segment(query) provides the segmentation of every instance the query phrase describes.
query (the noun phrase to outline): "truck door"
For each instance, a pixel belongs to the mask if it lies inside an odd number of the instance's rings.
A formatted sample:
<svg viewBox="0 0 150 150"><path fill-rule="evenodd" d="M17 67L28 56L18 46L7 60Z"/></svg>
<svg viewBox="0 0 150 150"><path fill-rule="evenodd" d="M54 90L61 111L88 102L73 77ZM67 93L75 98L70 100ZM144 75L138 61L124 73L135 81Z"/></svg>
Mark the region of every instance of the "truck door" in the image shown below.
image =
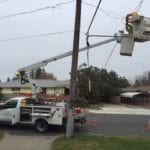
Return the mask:
<svg viewBox="0 0 150 150"><path fill-rule="evenodd" d="M12 99L14 100L11 100L5 103L3 107L4 107L2 114L3 121L10 122L14 121L13 120L14 117L15 119L14 113L16 112L17 108L17 106L18 100Z"/></svg>
<svg viewBox="0 0 150 150"><path fill-rule="evenodd" d="M18 123L20 120L20 106L19 108L18 103L15 109L12 109L12 125Z"/></svg>
<svg viewBox="0 0 150 150"><path fill-rule="evenodd" d="M0 105L0 121L4 121L5 117L4 119L4 113L5 109L6 109L4 105Z"/></svg>

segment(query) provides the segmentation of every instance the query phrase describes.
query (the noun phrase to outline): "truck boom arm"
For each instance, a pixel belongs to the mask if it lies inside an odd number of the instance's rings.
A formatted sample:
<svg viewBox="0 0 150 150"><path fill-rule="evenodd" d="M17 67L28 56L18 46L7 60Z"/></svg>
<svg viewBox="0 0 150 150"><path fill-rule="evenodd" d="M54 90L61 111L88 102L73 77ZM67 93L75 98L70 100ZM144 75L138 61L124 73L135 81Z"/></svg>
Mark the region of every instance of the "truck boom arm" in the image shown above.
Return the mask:
<svg viewBox="0 0 150 150"><path fill-rule="evenodd" d="M18 69L18 72L30 72L32 70L42 67L47 65L48 63L53 62L58 60L72 55L72 51L67 51L69 52L66 52L60 55L46 59L42 61L38 62L28 66ZM85 50L97 47L98 46L104 45L111 42L118 40L118 36L117 36L115 37L114 37L110 39L96 43L89 46L84 47L80 49L79 48L79 52L85 51Z"/></svg>
<svg viewBox="0 0 150 150"><path fill-rule="evenodd" d="M60 59L64 58L68 56L71 56L72 55L72 51L68 51L68 52L62 54L54 57L49 58L39 62L33 64L19 69L18 70L16 75L20 77L21 79L21 84L29 83L31 85L32 91L32 98L36 99L37 102L38 100L38 92L39 94L42 90L41 89L36 82L27 75L30 71L34 70L47 65L48 63L59 60ZM116 36L112 38L107 40L96 43L89 46L84 47L80 49L79 48L79 52L85 51L85 50L93 48L99 46L115 41L119 40L119 38L120 37Z"/></svg>

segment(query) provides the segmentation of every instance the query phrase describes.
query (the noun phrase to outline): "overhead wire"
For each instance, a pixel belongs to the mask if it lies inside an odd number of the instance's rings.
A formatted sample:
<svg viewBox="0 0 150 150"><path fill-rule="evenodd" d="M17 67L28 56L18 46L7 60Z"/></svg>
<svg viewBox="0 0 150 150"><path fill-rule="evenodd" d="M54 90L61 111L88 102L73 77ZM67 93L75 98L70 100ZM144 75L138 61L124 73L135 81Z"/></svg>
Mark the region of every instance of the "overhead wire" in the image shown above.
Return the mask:
<svg viewBox="0 0 150 150"><path fill-rule="evenodd" d="M139 11L141 8L144 1L145 0L141 0L134 10L135 12L139 12Z"/></svg>
<svg viewBox="0 0 150 150"><path fill-rule="evenodd" d="M96 9L91 20L88 28L86 34L86 41L87 47L91 46L90 45L88 40L89 38L89 32L90 30L96 15L99 8L101 4L102 0L99 0L99 1L97 5ZM87 56L88 68L89 66L89 49L88 47L87 49Z"/></svg>
<svg viewBox="0 0 150 150"><path fill-rule="evenodd" d="M98 10L102 1L103 0L99 0L98 4L95 11L93 16L90 22L90 24L87 30L87 34L88 36L89 32L94 20Z"/></svg>
<svg viewBox="0 0 150 150"><path fill-rule="evenodd" d="M45 10L50 9L59 9L60 6L61 8L61 6L69 4L75 1L76 0L73 0L69 1L56 4L52 6L49 6L40 8L33 10L23 12L17 13L16 13L9 15L1 17L0 16L0 20L12 17L23 15L34 13Z"/></svg>
<svg viewBox="0 0 150 150"><path fill-rule="evenodd" d="M113 53L114 52L117 45L117 42L116 42L113 47L107 60L106 61L105 66L104 64L104 69L106 69L106 67L108 64Z"/></svg>
<svg viewBox="0 0 150 150"><path fill-rule="evenodd" d="M47 33L43 34L31 35L21 37L13 38L6 39L0 40L0 42L7 42L19 40L29 39L43 37L55 35L62 34L71 33L75 32L72 30L68 30L66 31L59 32ZM84 35L86 34L82 32L81 32L80 33Z"/></svg>
<svg viewBox="0 0 150 150"><path fill-rule="evenodd" d="M61 7L60 6L69 4L75 1L76 0L69 0L71 1L62 2L55 5L55 9L57 7Z"/></svg>
<svg viewBox="0 0 150 150"><path fill-rule="evenodd" d="M113 12L109 10L107 10L103 8L99 7L99 10L109 17L115 19L121 19L124 17L119 14ZM83 4L96 8L96 6L88 2L84 1L82 1Z"/></svg>
<svg viewBox="0 0 150 150"><path fill-rule="evenodd" d="M112 13L110 14L104 9L101 8L100 10L106 15L111 18L115 19L119 19L119 20L123 18L124 17L118 16L120 17L113 16Z"/></svg>
<svg viewBox="0 0 150 150"><path fill-rule="evenodd" d="M15 38L12 38L8 39L0 40L2 42L6 42L13 41L26 39L35 38L49 36L54 35L63 34L71 32L74 32L70 30L67 31L59 32L48 33L44 34L32 35Z"/></svg>
<svg viewBox="0 0 150 150"><path fill-rule="evenodd" d="M99 0L98 4L97 5L96 9L91 20L88 28L86 34L86 42L87 46L90 46L88 39L89 37L89 32L90 30L96 15L102 1L103 0ZM88 68L89 66L89 49L87 49L87 54Z"/></svg>
<svg viewBox="0 0 150 150"><path fill-rule="evenodd" d="M108 57L108 59L107 59L105 64L104 67L105 69L108 64L115 49L117 45L117 43L114 44L116 45L114 45L110 54ZM88 39L90 37L118 37L116 35L112 36L113 35L88 35ZM106 12L108 11L103 10L105 9L99 8L102 12L106 14L106 15L115 19L117 19L124 18L120 16L121 17L113 17L112 15L108 15L110 14ZM136 7L134 11L138 12L141 8L142 4L143 4L144 0L141 0L137 6ZM82 2L85 4L93 7L97 7L95 5L88 3L84 1ZM89 51L87 51L87 57L89 57ZM88 60L89 62L89 58L87 58Z"/></svg>
<svg viewBox="0 0 150 150"><path fill-rule="evenodd" d="M88 28L86 34L86 41L87 47L91 46L90 45L88 40L89 36L89 32L93 23L98 10L101 4L102 0L99 0L98 4L97 5L96 9L91 20ZM91 81L89 75L88 76L88 89L90 93L91 91ZM90 64L89 59L89 49L88 47L87 49L87 63L88 69Z"/></svg>
<svg viewBox="0 0 150 150"><path fill-rule="evenodd" d="M1 0L0 3L3 3L9 1L7 0Z"/></svg>
<svg viewBox="0 0 150 150"><path fill-rule="evenodd" d="M104 9L100 9L101 0L100 2L99 0L98 6L97 4L96 10L94 14L88 29L86 34L87 36L86 40L87 44L87 47L89 45L88 38L91 37L115 37L115 35L111 36L112 35L89 35L89 31L90 29L96 14L99 8L104 14L105 14L110 17L113 18L118 19L123 18L121 16L117 17L113 17L113 16L108 14ZM117 45L117 44L116 42L108 58L104 67L104 69L107 65L115 49ZM87 58L88 68L89 66L89 48L87 51ZM87 3L84 1L83 0L84 3L89 5L93 7L96 7L94 5ZM89 84L90 87L90 82ZM90 79L88 80L90 81Z"/></svg>

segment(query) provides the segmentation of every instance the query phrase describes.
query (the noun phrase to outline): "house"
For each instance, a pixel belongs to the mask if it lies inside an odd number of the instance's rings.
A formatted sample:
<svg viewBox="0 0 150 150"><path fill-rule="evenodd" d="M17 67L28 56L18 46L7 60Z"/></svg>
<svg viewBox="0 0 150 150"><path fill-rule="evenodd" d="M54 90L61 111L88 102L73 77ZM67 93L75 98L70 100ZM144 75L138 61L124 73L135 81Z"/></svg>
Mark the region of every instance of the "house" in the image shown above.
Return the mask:
<svg viewBox="0 0 150 150"><path fill-rule="evenodd" d="M122 104L123 103L132 104L143 104L150 103L150 86L141 86L136 88L132 87L125 88L122 90L122 94L120 95L121 99Z"/></svg>
<svg viewBox="0 0 150 150"><path fill-rule="evenodd" d="M140 92L149 93L150 95L150 86L141 86L137 87L127 87L122 89L122 92Z"/></svg>
<svg viewBox="0 0 150 150"><path fill-rule="evenodd" d="M54 95L69 95L69 88L70 84L69 80L59 81L44 79L40 80L35 80L36 84L40 87L41 87L42 91L43 94ZM10 97L12 97L10 96L16 94L20 93L31 94L31 88L29 83L23 84L21 84L20 80L13 80L13 81L2 83L0 83L0 91L1 95L6 95Z"/></svg>

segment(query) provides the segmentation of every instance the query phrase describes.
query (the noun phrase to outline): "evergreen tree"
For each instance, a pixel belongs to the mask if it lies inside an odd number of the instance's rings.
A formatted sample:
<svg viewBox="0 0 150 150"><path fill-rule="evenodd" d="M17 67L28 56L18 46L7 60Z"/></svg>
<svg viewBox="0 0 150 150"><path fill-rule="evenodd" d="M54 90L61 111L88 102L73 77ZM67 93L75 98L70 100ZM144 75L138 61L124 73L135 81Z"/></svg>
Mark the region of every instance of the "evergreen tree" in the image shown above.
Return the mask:
<svg viewBox="0 0 150 150"><path fill-rule="evenodd" d="M91 66L90 68L86 68L79 70L79 79L78 84L79 92L78 90L79 97L83 97L87 99L92 103L100 101L108 101L111 96L115 96L120 94L121 88L123 88L129 86L128 80L123 77L119 77L114 71L107 72L107 70L105 69L100 69L96 67ZM92 83L91 84L91 92L89 88L89 83ZM90 79L90 82L89 81Z"/></svg>
<svg viewBox="0 0 150 150"><path fill-rule="evenodd" d="M41 79L42 73L42 69L40 68L39 67L36 71L35 75L35 79Z"/></svg>
<svg viewBox="0 0 150 150"><path fill-rule="evenodd" d="M33 69L30 73L30 75L29 75L31 79L35 79L35 71Z"/></svg>
<svg viewBox="0 0 150 150"><path fill-rule="evenodd" d="M10 78L8 76L7 81L8 82L10 82Z"/></svg>
<svg viewBox="0 0 150 150"><path fill-rule="evenodd" d="M39 68L36 70L32 70L29 75L31 77L29 78L36 79L45 79L56 80L56 77L52 74L54 73L50 73L46 72L45 68L43 66L42 70L41 68Z"/></svg>

